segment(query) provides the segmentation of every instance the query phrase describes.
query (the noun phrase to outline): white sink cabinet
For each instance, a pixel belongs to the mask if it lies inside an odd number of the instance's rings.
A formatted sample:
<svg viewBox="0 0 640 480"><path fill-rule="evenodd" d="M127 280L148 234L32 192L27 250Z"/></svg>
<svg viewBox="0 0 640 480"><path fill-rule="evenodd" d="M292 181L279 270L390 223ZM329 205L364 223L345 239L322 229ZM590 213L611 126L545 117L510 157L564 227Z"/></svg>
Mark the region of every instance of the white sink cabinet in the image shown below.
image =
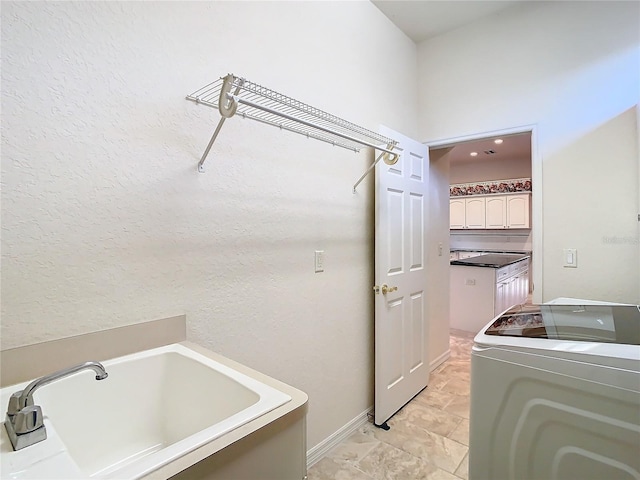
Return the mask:
<svg viewBox="0 0 640 480"><path fill-rule="evenodd" d="M102 478L159 480L168 478L191 480L299 480L306 477L306 428L307 396L301 391L186 340L186 316L173 317L0 351L2 370L0 399L5 407L12 392L21 390L33 379L84 361L88 358L103 362L109 377L97 383L87 370L62 378L34 392L33 401L43 408L47 439L14 452L4 427L0 428L0 477L28 479L73 479Z"/></svg>

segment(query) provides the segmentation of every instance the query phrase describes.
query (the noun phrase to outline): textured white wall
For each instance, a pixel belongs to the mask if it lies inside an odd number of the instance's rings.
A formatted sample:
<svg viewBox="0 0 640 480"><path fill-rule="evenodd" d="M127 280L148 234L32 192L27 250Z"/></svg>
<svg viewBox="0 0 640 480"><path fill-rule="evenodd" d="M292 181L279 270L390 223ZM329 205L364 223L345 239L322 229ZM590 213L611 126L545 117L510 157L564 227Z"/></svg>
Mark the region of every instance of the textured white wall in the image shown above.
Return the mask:
<svg viewBox="0 0 640 480"><path fill-rule="evenodd" d="M532 164L530 156L529 158L513 158L505 160L474 162L464 162L452 163L450 167L450 183L468 183L478 181L485 181L503 179L526 178L530 178L532 171Z"/></svg>
<svg viewBox="0 0 640 480"><path fill-rule="evenodd" d="M542 242L536 247L538 258L543 258L543 300L561 296L573 296L640 303L640 287L638 225L638 153L636 117L633 108L640 100L640 4L636 2L527 2L420 44L418 48L419 78L419 139L440 140L527 125L537 125L537 144L542 162ZM578 269L562 268L562 248L578 248Z"/></svg>
<svg viewBox="0 0 640 480"><path fill-rule="evenodd" d="M429 243L427 263L428 267L427 276L427 287L430 301L428 306L429 322L429 352L431 362L446 360L449 353L449 319L450 315L449 294L449 281L450 265L449 254L450 246L449 223L449 171L450 163L443 150L430 150L430 167L429 178L430 184L429 207Z"/></svg>
<svg viewBox="0 0 640 480"><path fill-rule="evenodd" d="M497 231L493 230L489 232L480 233L472 231L451 233L450 240L450 248L455 249L501 250L508 251L533 251L532 236L529 230L524 230L517 233L512 231Z"/></svg>
<svg viewBox="0 0 640 480"><path fill-rule="evenodd" d="M417 48L369 2L2 2L2 349L186 313L189 339L300 388L310 395L309 449L373 404L372 260L373 256L372 178L367 179L353 196L350 188L372 159L371 152L354 153L240 118L228 119L207 161L208 174L197 174L196 165L219 117L215 110L186 101L183 96L230 71L375 130L380 122L409 135L416 135ZM325 273L313 274L313 252L318 248L326 251Z"/></svg>

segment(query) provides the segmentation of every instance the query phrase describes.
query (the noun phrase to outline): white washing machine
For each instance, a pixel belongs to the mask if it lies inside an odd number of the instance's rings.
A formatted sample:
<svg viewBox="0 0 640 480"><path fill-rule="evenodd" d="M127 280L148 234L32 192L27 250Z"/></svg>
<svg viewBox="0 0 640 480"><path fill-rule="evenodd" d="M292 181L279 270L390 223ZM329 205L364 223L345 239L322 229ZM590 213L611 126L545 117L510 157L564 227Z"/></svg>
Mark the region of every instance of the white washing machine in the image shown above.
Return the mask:
<svg viewBox="0 0 640 480"><path fill-rule="evenodd" d="M471 363L471 392L469 480L640 480L640 305L597 305L567 301L544 305L515 307L493 320L475 337Z"/></svg>

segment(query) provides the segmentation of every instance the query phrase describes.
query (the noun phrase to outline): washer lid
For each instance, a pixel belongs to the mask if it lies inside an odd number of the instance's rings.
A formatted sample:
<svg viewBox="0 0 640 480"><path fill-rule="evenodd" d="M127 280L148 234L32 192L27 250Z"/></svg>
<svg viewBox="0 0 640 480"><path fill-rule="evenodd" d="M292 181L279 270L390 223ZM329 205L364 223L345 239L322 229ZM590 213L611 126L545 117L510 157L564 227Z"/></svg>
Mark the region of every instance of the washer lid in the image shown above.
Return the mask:
<svg viewBox="0 0 640 480"><path fill-rule="evenodd" d="M632 345L640 345L640 305L594 305L556 304L516 306L508 310L502 315L494 320L484 331L484 335L488 336L513 337L521 337L581 342L593 342Z"/></svg>

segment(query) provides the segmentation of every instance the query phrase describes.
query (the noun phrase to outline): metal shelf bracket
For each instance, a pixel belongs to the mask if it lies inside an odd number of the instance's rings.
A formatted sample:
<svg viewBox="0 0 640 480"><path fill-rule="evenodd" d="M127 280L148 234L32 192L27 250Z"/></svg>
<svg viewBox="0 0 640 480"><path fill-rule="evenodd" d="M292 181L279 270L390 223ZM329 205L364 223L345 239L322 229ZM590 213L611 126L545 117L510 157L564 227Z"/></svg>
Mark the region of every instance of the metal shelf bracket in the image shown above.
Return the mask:
<svg viewBox="0 0 640 480"><path fill-rule="evenodd" d="M186 96L187 100L218 109L221 117L209 142L198 164L198 171L204 173L204 163L226 119L233 117L237 112L241 116L322 141L357 152L363 147L369 147L382 152L358 180L353 187L353 194L361 182L375 167L382 158L389 165L398 162L399 154L393 151L398 142L272 90L232 74L228 74Z"/></svg>

